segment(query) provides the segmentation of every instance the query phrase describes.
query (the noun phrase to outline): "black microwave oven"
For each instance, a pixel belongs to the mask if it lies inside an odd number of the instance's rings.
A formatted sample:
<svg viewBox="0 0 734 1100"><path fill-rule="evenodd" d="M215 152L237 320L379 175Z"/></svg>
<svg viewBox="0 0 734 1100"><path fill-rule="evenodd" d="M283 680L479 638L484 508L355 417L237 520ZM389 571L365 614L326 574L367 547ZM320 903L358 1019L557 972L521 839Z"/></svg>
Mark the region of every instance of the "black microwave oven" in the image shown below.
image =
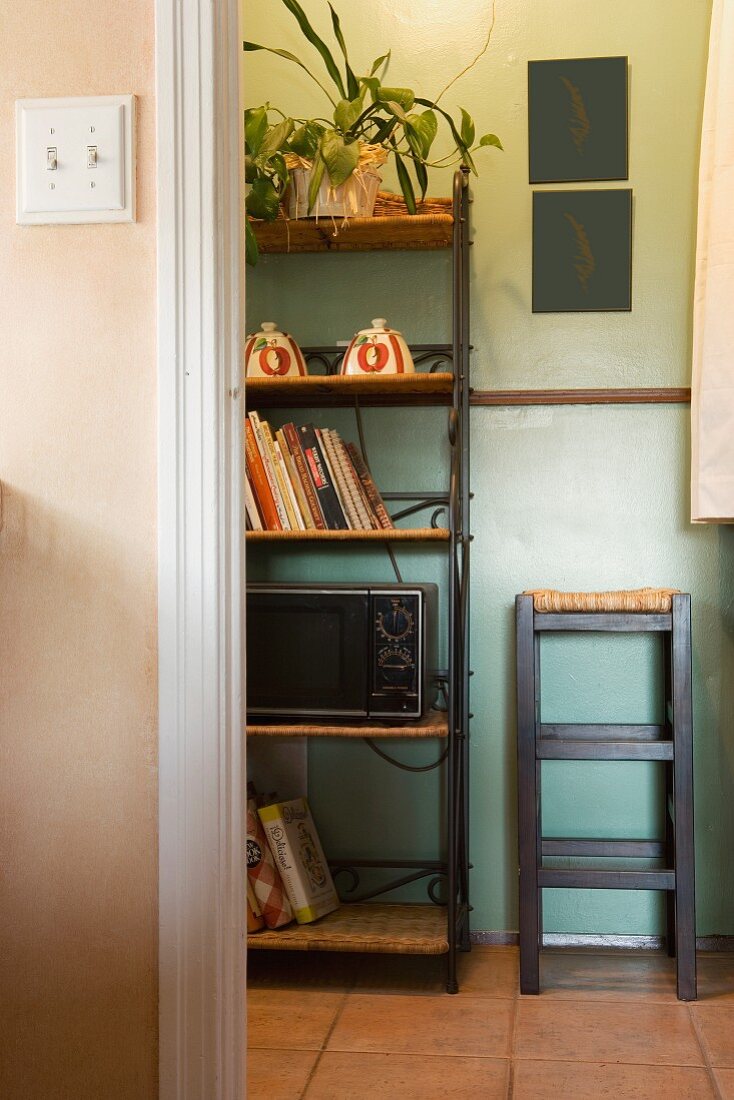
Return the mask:
<svg viewBox="0 0 734 1100"><path fill-rule="evenodd" d="M433 701L432 683L436 669L437 607L438 597L436 584L291 584L255 583L247 586L246 644L248 715L249 719L402 720L422 718Z"/></svg>

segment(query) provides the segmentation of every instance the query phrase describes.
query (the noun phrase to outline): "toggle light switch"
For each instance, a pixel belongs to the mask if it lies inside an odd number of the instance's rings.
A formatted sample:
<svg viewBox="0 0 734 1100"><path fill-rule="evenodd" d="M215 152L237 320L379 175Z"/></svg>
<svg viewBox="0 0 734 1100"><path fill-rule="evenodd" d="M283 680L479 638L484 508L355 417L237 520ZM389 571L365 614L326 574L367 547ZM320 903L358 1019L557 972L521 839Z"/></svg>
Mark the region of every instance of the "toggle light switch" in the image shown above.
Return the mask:
<svg viewBox="0 0 734 1100"><path fill-rule="evenodd" d="M17 182L17 223L22 224L129 222L135 219L135 98L131 95L24 100L16 101ZM50 183L48 172L54 172Z"/></svg>

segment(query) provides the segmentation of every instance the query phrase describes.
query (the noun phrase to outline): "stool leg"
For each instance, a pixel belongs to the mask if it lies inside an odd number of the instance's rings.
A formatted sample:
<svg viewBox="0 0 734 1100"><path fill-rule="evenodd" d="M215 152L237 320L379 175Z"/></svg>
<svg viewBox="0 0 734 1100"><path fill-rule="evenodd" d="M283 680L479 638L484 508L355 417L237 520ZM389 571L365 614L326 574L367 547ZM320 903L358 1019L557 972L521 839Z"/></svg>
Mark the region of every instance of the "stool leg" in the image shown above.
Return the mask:
<svg viewBox="0 0 734 1100"><path fill-rule="evenodd" d="M531 596L518 596L516 600L516 617L518 730L519 902L520 950L520 987L523 994L539 994L539 948L540 928L537 839L539 834L536 752L536 655L533 622L534 617L533 600Z"/></svg>
<svg viewBox="0 0 734 1100"><path fill-rule="evenodd" d="M675 842L672 815L674 800L673 775L673 762L666 762L664 766L665 774L664 806L666 867L675 868ZM668 722L668 706L672 706L671 662L672 640L671 634L665 632L662 636L663 647L664 688L663 697L663 721ZM666 944L668 956L675 957L675 891L667 891L665 896L666 908Z"/></svg>
<svg viewBox="0 0 734 1100"><path fill-rule="evenodd" d="M674 766L676 939L677 965L677 994L679 999L687 1001L697 999L695 937L695 884L693 797L693 734L692 709L690 595L673 596L672 665Z"/></svg>

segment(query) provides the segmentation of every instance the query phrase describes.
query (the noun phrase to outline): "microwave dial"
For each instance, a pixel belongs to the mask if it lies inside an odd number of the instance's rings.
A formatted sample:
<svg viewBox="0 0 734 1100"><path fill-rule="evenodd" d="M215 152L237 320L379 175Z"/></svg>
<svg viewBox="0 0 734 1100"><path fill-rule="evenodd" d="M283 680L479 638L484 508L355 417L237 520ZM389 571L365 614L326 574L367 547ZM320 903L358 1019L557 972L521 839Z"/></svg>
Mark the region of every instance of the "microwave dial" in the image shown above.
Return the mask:
<svg viewBox="0 0 734 1100"><path fill-rule="evenodd" d="M392 599L390 609L385 611L380 611L377 616L376 623L379 632L383 637L392 641L398 641L406 637L413 631L414 623L414 616L399 599Z"/></svg>
<svg viewBox="0 0 734 1100"><path fill-rule="evenodd" d="M384 672L403 672L407 669L411 668L414 663L413 653L408 649L403 646L384 646L377 655L377 663Z"/></svg>

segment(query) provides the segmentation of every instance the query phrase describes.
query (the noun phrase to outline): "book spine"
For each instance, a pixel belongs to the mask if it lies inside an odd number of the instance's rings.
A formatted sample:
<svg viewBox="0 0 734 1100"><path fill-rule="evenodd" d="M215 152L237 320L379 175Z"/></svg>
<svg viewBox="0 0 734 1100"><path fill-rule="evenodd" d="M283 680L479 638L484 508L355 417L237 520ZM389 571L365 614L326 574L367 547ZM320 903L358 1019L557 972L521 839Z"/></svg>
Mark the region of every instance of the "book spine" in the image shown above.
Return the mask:
<svg viewBox="0 0 734 1100"><path fill-rule="evenodd" d="M354 518L350 503L345 493L340 472L334 460L333 452L327 429L316 428L316 433L327 467L332 484L349 529L355 529Z"/></svg>
<svg viewBox="0 0 734 1100"><path fill-rule="evenodd" d="M250 476L248 471L245 478L245 501L247 517L253 530L262 530L262 524L255 500L255 496L252 488Z"/></svg>
<svg viewBox="0 0 734 1100"><path fill-rule="evenodd" d="M365 511L362 505L361 498L355 494L350 476L345 467L340 446L341 440L337 432L330 429L327 434L332 456L332 464L335 468L340 481L342 495L346 498L353 528L362 530L371 529L372 525L369 515Z"/></svg>
<svg viewBox="0 0 734 1100"><path fill-rule="evenodd" d="M265 528L269 530L280 530L281 526L269 483L256 441L255 432L248 417L245 422L246 436L246 462L255 495L261 510Z"/></svg>
<svg viewBox="0 0 734 1100"><path fill-rule="evenodd" d="M287 517L290 530L299 530L295 514L293 510L284 473L270 425L267 421L261 420L260 427L264 441L270 455L280 495Z"/></svg>
<svg viewBox="0 0 734 1100"><path fill-rule="evenodd" d="M379 521L373 512L363 486L355 469L343 440L336 434L335 444L343 469L351 490L355 505L364 529L374 529L379 528Z"/></svg>
<svg viewBox="0 0 734 1100"><path fill-rule="evenodd" d="M294 461L299 476L306 500L313 522L315 529L324 530L326 526L316 493L301 446L299 435L293 423L284 425L283 431Z"/></svg>
<svg viewBox="0 0 734 1100"><path fill-rule="evenodd" d="M314 426L311 424L300 427L300 438L302 442L303 451L319 502L323 512L326 527L331 530L347 530L348 526L339 503L338 498L329 478Z"/></svg>
<svg viewBox="0 0 734 1100"><path fill-rule="evenodd" d="M247 804L247 874L267 928L278 928L290 922L293 918L292 908L284 891L284 887L272 856L269 843L262 826L254 799Z"/></svg>
<svg viewBox="0 0 734 1100"><path fill-rule="evenodd" d="M286 531L291 529L286 508L282 499L276 474L273 459L262 429L262 422L256 412L250 412L249 418L253 428L255 439L273 499L281 529Z"/></svg>
<svg viewBox="0 0 734 1100"><path fill-rule="evenodd" d="M382 529L394 529L394 525L389 515L382 499L361 455L354 444L348 443L347 448L355 469L364 487L372 509Z"/></svg>
<svg viewBox="0 0 734 1100"><path fill-rule="evenodd" d="M291 520L293 530L305 530L305 526L285 458L279 441L277 438L272 441L281 477L281 482L286 494L286 502Z"/></svg>
<svg viewBox="0 0 734 1100"><path fill-rule="evenodd" d="M292 454L283 429L279 429L276 433L276 437L295 499L298 506L298 511L303 522L303 529L313 529L314 525Z"/></svg>

